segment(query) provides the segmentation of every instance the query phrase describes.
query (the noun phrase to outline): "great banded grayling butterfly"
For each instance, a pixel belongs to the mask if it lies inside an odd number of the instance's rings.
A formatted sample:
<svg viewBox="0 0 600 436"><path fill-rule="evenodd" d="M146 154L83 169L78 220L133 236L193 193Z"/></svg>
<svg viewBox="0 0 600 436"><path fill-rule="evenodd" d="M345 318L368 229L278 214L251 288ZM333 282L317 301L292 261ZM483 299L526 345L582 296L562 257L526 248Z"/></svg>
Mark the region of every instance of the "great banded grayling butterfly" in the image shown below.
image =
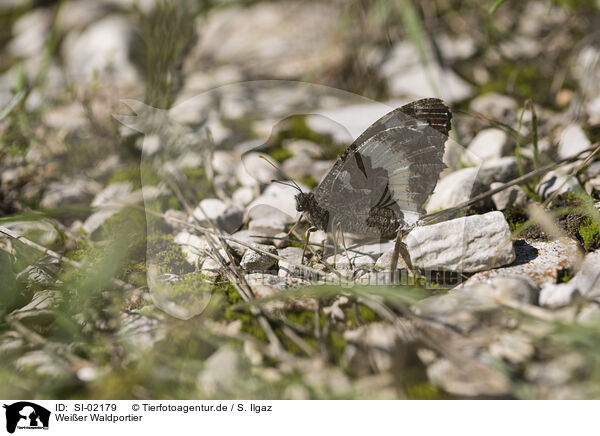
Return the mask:
<svg viewBox="0 0 600 436"><path fill-rule="evenodd" d="M429 98L413 102L392 111L375 122L350 145L312 193L299 192L296 196L296 209L304 213L312 225L321 230L329 231L334 228L350 233L377 236L383 239L393 239L400 230L407 230L413 227L424 213L423 205L432 192L445 165L442 160L445 145L451 125L452 114L441 99Z"/></svg>

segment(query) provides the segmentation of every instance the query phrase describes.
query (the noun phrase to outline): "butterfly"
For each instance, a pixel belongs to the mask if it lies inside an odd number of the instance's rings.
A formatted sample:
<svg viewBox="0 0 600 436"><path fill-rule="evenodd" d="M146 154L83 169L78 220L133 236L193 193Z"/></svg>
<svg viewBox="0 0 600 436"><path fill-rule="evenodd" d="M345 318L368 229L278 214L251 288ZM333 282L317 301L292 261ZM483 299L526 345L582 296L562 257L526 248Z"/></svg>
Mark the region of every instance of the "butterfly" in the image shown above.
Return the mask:
<svg viewBox="0 0 600 436"><path fill-rule="evenodd" d="M422 206L433 191L441 172L446 166L443 162L444 146L450 130L452 114L441 99L429 98L413 102L392 111L375 122L348 147L312 193L300 192L295 197L297 211L303 212L313 226L321 230L330 231L334 228L350 233L366 235L376 235L383 239L393 239L399 231L413 228L425 211Z"/></svg>

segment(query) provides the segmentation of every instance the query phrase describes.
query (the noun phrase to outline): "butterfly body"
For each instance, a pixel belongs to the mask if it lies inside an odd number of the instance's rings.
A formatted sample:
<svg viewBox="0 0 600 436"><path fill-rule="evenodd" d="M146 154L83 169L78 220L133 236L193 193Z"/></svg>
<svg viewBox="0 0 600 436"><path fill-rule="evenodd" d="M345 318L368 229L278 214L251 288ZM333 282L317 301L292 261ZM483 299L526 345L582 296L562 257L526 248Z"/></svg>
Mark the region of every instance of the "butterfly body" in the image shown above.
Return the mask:
<svg viewBox="0 0 600 436"><path fill-rule="evenodd" d="M375 235L385 239L392 239L399 230L413 227L424 212L423 204L432 192L442 170L445 166L442 160L444 145L450 128L451 112L440 99L423 99L394 110L377 121L362 134L340 157L313 193L300 193L296 196L297 210L305 213L312 225L328 232L334 225L346 232L367 235Z"/></svg>

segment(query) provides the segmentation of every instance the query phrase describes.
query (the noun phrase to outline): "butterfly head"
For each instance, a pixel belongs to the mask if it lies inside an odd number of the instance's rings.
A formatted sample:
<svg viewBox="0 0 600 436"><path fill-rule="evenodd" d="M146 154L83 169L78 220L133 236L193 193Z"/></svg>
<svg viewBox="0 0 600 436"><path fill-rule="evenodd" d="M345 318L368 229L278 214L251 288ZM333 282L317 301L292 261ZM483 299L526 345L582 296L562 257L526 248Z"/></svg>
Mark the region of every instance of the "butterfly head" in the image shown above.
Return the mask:
<svg viewBox="0 0 600 436"><path fill-rule="evenodd" d="M316 199L312 193L301 192L295 195L296 203L296 210L300 212L309 212L316 204Z"/></svg>
<svg viewBox="0 0 600 436"><path fill-rule="evenodd" d="M311 193L300 192L295 196L296 202L296 207L297 211L305 213L309 221L320 230L327 230L329 222L329 212L319 205L314 195Z"/></svg>

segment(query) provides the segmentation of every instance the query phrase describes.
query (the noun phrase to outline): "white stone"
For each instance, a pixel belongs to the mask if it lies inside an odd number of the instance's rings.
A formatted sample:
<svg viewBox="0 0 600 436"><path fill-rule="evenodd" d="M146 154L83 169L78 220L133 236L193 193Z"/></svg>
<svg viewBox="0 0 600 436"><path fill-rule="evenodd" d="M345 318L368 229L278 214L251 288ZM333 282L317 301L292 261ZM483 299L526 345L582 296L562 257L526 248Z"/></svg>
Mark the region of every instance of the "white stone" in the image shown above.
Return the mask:
<svg viewBox="0 0 600 436"><path fill-rule="evenodd" d="M469 200L478 174L478 168L465 168L451 173L439 180L426 206L426 211L430 213L455 206Z"/></svg>
<svg viewBox="0 0 600 436"><path fill-rule="evenodd" d="M363 268L368 268L374 266L375 262L374 258L371 256L348 251L348 253L343 252L336 254L338 255L328 257L326 261L328 264L333 266L335 263L335 268L339 270L353 270Z"/></svg>
<svg viewBox="0 0 600 436"><path fill-rule="evenodd" d="M509 264L515 260L515 253L513 249L510 230L502 212L491 212L486 214L463 217L432 225L414 228L406 238L406 243L413 266L428 270L444 270L460 272L477 272Z"/></svg>
<svg viewBox="0 0 600 436"><path fill-rule="evenodd" d="M545 307L556 308L565 306L570 304L577 288L571 283L546 283L543 287L540 293L539 300L540 305Z"/></svg>
<svg viewBox="0 0 600 436"><path fill-rule="evenodd" d="M444 390L452 394L464 397L492 396L495 395L500 396L508 394L511 388L510 381L506 375L496 371L487 371L486 378L478 377L459 364L443 358L437 360L427 368L427 375L429 380L435 385L441 386Z"/></svg>
<svg viewBox="0 0 600 436"><path fill-rule="evenodd" d="M305 270L299 267L301 263L303 249L298 247L286 247L286 248L278 250L278 254L287 260L279 260L279 270L278 275L279 277L296 276L302 276Z"/></svg>
<svg viewBox="0 0 600 436"><path fill-rule="evenodd" d="M332 23L338 23L344 11L326 2L308 5L300 1L290 1L283 4L276 3L268 4L258 3L244 6L213 9L202 22L202 36L194 52L211 65L239 65L243 71L250 71L253 76L288 78L297 79L307 72L319 68L329 68L341 61L343 54L339 49L339 39Z"/></svg>
<svg viewBox="0 0 600 436"><path fill-rule="evenodd" d="M220 150L216 150L213 154L212 161L212 167L216 173L230 175L234 174L237 166L240 161L240 156L236 156L233 152Z"/></svg>
<svg viewBox="0 0 600 436"><path fill-rule="evenodd" d="M391 268L391 264L393 257L394 250L394 246L392 246L378 258L375 264L375 267L380 269L387 270ZM408 268L399 252L398 259L397 268L402 269L406 269Z"/></svg>
<svg viewBox="0 0 600 436"><path fill-rule="evenodd" d="M215 223L218 218L227 210L227 206L222 200L214 198L210 198L201 200L198 207L193 211L193 216L197 223L204 226L210 226L210 222Z"/></svg>
<svg viewBox="0 0 600 436"><path fill-rule="evenodd" d="M528 200L527 194L518 186L513 186L511 187L492 195L492 199L495 205L498 210L504 210L510 206L522 208L526 207ZM499 183L494 182L490 186L491 189L495 189L503 185L503 183Z"/></svg>
<svg viewBox="0 0 600 436"><path fill-rule="evenodd" d="M286 177L296 180L302 179L312 175L314 164L314 162L312 158L306 154L299 154L299 155L290 157L284 161L282 166L282 170Z"/></svg>
<svg viewBox="0 0 600 436"><path fill-rule="evenodd" d="M497 120L504 120L508 118L514 118L518 110L518 105L515 99L505 95L494 93L485 93L472 99L469 106L470 111L482 114Z"/></svg>
<svg viewBox="0 0 600 436"><path fill-rule="evenodd" d="M476 165L487 160L502 157L508 150L508 134L503 130L495 128L480 130L470 143L464 155L463 160L469 164Z"/></svg>
<svg viewBox="0 0 600 436"><path fill-rule="evenodd" d="M310 233L309 238L309 242L312 244L321 245L328 240L328 236L327 232L321 230L317 230L315 231Z"/></svg>
<svg viewBox="0 0 600 436"><path fill-rule="evenodd" d="M473 87L448 68L442 68L431 54L427 54L428 60L427 65L423 65L420 55L414 45L408 42L402 42L395 46L391 54L381 68L382 75L388 80L391 94L398 96L411 95L417 97L428 97L441 93L440 97L449 102L461 101L473 94Z"/></svg>
<svg viewBox="0 0 600 436"><path fill-rule="evenodd" d="M46 8L35 8L35 9L19 18L14 24L12 29L13 39L7 44L7 51L16 57L27 58L42 54L47 40L52 20L52 12Z"/></svg>
<svg viewBox="0 0 600 436"><path fill-rule="evenodd" d="M185 231L183 231L174 236L174 242L181 246L182 251L185 255L186 261L192 265L197 266L200 259L204 259L206 251L210 249L208 242L203 238Z"/></svg>
<svg viewBox="0 0 600 436"><path fill-rule="evenodd" d="M263 218L250 221L248 227L251 233L266 236L274 236L284 231L285 227L285 223L280 220L272 218Z"/></svg>
<svg viewBox="0 0 600 436"><path fill-rule="evenodd" d="M557 171L549 171L542 179L536 187L535 192L544 199L548 198L551 195L558 191L558 195L564 195L577 189L581 188L577 179Z"/></svg>
<svg viewBox="0 0 600 436"><path fill-rule="evenodd" d="M428 318L433 318L448 324L456 324L461 330L466 331L477 326L477 319L470 313L485 312L501 306L507 302L515 302L529 304L534 304L537 300L538 289L537 284L528 278L514 276L510 277L497 277L484 283L477 283L471 286L451 290L446 293L430 297L420 301L414 305L415 313Z"/></svg>
<svg viewBox="0 0 600 436"><path fill-rule="evenodd" d="M576 156L579 153L591 147L591 143L584 132L580 125L576 124L571 124L564 129L560 136L558 148L558 156L562 159Z"/></svg>
<svg viewBox="0 0 600 436"><path fill-rule="evenodd" d="M42 208L48 209L52 209L85 202L96 192L98 192L100 185L96 182L90 179L80 177L75 179L63 182L50 182L47 186L41 201Z"/></svg>
<svg viewBox="0 0 600 436"><path fill-rule="evenodd" d="M596 251L586 255L579 271L573 279L575 285L582 294L586 296L596 298L600 297L600 251Z"/></svg>
<svg viewBox="0 0 600 436"><path fill-rule="evenodd" d="M92 79L98 74L101 78L105 75L116 76L120 84L136 84L139 78L135 65L131 62L129 50L134 40L134 32L130 22L127 18L115 15L110 15L92 24L79 34L74 32L68 34L62 46L62 52L66 63L67 69L72 76L84 79Z"/></svg>
<svg viewBox="0 0 600 436"><path fill-rule="evenodd" d="M240 263L241 268L251 271L263 271L267 270L275 264L276 260L275 258L264 253L258 252L252 249L247 249ZM272 246L257 244L252 244L254 247L273 254L276 254L276 249Z"/></svg>
<svg viewBox="0 0 600 436"><path fill-rule="evenodd" d="M91 203L91 207L98 207L110 204L119 201L126 197L132 192L133 188L133 184L127 180L123 182L119 182L113 183L109 185L95 196L95 197Z"/></svg>
<svg viewBox="0 0 600 436"><path fill-rule="evenodd" d="M292 187L274 183L269 185L262 194L248 205L247 210L250 211L255 207L259 205L266 205L281 212L287 216L286 222L292 222L296 220L299 215L296 209L296 202L295 197L298 193L298 190ZM310 191L306 186L299 184L300 188L305 192Z"/></svg>
<svg viewBox="0 0 600 436"><path fill-rule="evenodd" d="M516 260L514 265L502 268L476 273L460 286L467 286L499 276L521 276L530 278L539 285L544 286L549 283L557 283L558 271L564 268L569 269L575 268L580 259L579 250L577 242L570 238L562 238L550 242L538 241L532 241L528 243L524 241L516 241L515 246Z"/></svg>
<svg viewBox="0 0 600 436"><path fill-rule="evenodd" d="M228 245L240 256L243 256L248 248L247 246L234 242L239 241L247 244L258 243L263 244L267 244L272 243L272 240L263 236L265 235L256 235L256 231L245 230L241 230L236 232L231 235L231 239L227 241Z"/></svg>
<svg viewBox="0 0 600 436"><path fill-rule="evenodd" d="M255 152L249 152L242 156L241 161L237 166L235 172L237 178L243 186L250 186L250 187L262 184L268 184L273 180L279 178L279 171L262 158L263 155Z"/></svg>
<svg viewBox="0 0 600 436"><path fill-rule="evenodd" d="M308 156L312 158L317 158L322 155L322 151L323 151L319 145L311 141L300 139L302 140L293 140L289 141L284 144L284 148L296 156L303 154Z"/></svg>
<svg viewBox="0 0 600 436"><path fill-rule="evenodd" d="M243 208L253 201L255 197L255 192L253 188L249 187L242 186L234 191L232 195L232 200L236 206Z"/></svg>
<svg viewBox="0 0 600 436"><path fill-rule="evenodd" d="M489 159L482 162L477 175L477 181L481 186L488 187L494 182L508 182L519 176L518 164L515 156L506 156L504 157Z"/></svg>

